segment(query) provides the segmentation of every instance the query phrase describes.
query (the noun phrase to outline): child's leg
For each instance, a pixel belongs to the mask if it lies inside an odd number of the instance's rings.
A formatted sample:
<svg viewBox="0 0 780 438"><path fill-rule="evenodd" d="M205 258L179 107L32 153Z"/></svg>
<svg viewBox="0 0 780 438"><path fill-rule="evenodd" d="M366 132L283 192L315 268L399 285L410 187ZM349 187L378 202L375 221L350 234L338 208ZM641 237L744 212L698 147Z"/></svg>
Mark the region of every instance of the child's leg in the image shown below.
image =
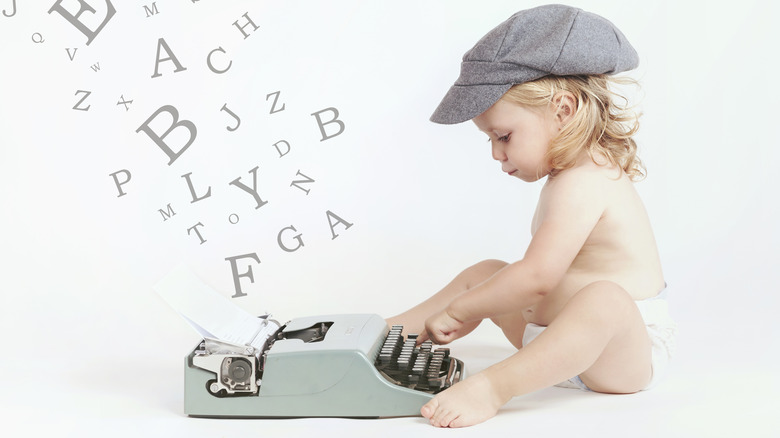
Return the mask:
<svg viewBox="0 0 780 438"><path fill-rule="evenodd" d="M433 425L443 427L460 427L479 423L493 416L499 408L513 397L554 385L577 375L594 391L613 393L631 393L643 389L651 377L651 350L646 328L636 305L629 295L619 286L610 282L596 282L575 294L556 318L535 340L507 359L455 385L439 394L422 408L421 412Z"/></svg>
<svg viewBox="0 0 780 438"><path fill-rule="evenodd" d="M485 260L466 269L458 275L440 291L423 302L405 312L387 319L389 325L399 324L404 326L404 334L414 333L421 334L425 329L424 323L427 318L443 309L456 297L470 288L488 279L508 263L497 260ZM480 323L476 322L472 330Z"/></svg>

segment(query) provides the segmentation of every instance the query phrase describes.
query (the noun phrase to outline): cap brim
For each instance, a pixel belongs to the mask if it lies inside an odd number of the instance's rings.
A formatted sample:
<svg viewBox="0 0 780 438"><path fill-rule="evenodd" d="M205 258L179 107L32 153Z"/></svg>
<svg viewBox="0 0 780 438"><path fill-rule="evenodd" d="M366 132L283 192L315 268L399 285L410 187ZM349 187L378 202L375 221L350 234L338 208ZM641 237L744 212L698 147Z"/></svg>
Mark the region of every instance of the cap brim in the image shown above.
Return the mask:
<svg viewBox="0 0 780 438"><path fill-rule="evenodd" d="M480 115L488 109L503 96L503 94L511 88L513 84L489 84L485 85L471 85L465 86L453 85L444 97L430 118L431 122L442 124L458 124L472 119Z"/></svg>

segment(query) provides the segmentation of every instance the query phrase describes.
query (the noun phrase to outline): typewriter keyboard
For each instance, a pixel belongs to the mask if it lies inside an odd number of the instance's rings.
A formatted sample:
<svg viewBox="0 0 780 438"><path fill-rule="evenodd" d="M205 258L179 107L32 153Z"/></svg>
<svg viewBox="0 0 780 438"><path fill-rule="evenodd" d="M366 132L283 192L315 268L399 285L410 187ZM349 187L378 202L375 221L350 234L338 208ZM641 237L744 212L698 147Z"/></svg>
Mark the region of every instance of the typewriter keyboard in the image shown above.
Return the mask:
<svg viewBox="0 0 780 438"><path fill-rule="evenodd" d="M403 326L394 325L390 330L388 335L383 344L376 360L375 366L381 372L393 383L413 389L433 393L440 392L458 381L461 367L456 366L457 359L451 358L448 348L438 348L434 350L430 339L417 346L418 335L410 334L404 339L402 332Z"/></svg>

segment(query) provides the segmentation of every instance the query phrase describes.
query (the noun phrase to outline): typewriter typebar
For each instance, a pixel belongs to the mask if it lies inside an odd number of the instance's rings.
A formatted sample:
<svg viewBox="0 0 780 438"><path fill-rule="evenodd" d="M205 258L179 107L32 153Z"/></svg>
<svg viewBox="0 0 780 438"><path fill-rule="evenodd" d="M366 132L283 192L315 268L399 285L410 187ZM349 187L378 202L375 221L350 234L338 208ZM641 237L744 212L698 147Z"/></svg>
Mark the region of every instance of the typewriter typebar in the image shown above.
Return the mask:
<svg viewBox="0 0 780 438"><path fill-rule="evenodd" d="M417 335L402 336L402 326L389 328L381 316L368 314L347 314L297 318L280 327L266 342L262 349L205 339L185 358L185 413L191 416L214 417L385 417L420 415L419 409L437 393L465 378L464 363L450 356L448 348L434 348L429 340L417 346Z"/></svg>

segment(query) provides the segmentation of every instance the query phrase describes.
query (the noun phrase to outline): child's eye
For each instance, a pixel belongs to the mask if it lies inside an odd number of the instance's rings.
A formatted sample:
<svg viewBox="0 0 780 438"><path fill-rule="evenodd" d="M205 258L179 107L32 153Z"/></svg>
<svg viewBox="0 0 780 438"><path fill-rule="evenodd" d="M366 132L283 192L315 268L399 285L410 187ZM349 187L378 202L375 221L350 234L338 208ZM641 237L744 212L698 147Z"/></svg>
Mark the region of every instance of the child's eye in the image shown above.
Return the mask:
<svg viewBox="0 0 780 438"><path fill-rule="evenodd" d="M508 135L501 136L496 139L499 142L506 142L509 140L510 134L506 134ZM490 137L486 140L489 142L493 141L492 140Z"/></svg>

